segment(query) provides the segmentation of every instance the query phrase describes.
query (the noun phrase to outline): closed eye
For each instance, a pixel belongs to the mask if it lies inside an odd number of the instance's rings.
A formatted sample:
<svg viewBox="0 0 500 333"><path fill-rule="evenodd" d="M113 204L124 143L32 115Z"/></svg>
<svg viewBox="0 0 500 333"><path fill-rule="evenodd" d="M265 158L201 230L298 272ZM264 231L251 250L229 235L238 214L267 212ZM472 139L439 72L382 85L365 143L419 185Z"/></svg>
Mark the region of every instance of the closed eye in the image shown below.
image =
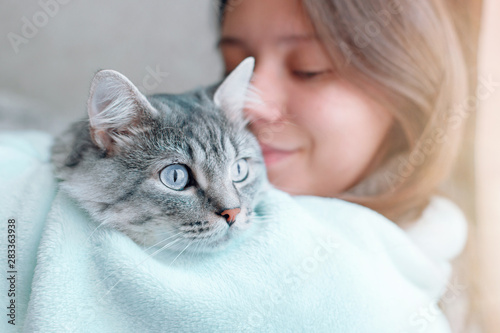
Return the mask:
<svg viewBox="0 0 500 333"><path fill-rule="evenodd" d="M310 79L322 76L328 74L332 72L331 70L323 70L319 71L294 71L292 72L295 77L302 79Z"/></svg>

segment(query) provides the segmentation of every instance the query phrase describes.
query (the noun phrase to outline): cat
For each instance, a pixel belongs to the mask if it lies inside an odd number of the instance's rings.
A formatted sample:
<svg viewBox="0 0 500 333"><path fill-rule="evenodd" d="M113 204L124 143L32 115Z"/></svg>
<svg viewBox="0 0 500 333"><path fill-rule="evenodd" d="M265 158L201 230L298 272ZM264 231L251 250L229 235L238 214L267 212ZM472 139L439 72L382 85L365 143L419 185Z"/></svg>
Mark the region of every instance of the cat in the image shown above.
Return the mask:
<svg viewBox="0 0 500 333"><path fill-rule="evenodd" d="M254 66L254 59L250 57L241 62L221 83L182 94L160 94L145 96L122 74L111 70L98 71L92 82L88 102L88 119L73 124L70 129L56 139L52 149L52 162L61 188L99 223L120 231L142 246L153 246L169 238L169 249L173 251L211 252L225 248L231 241L252 225L253 202L268 183L264 164L257 138L247 129L248 120L244 118L243 108L249 100L258 100L250 82Z"/></svg>

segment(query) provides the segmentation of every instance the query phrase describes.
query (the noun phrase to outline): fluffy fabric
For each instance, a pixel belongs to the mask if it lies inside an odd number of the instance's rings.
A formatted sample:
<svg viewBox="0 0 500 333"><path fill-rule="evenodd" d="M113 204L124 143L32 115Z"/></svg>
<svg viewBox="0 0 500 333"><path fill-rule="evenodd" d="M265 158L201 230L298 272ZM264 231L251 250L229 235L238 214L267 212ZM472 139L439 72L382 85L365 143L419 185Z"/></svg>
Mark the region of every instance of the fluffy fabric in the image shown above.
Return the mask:
<svg viewBox="0 0 500 333"><path fill-rule="evenodd" d="M85 212L63 193L58 191L49 160L50 135L32 133L0 135L0 216L2 220L0 243L0 260L6 269L7 257L7 219L16 219L15 326L10 325L4 313L0 326L0 331L53 332L382 332L449 332L449 327L436 302L446 290L448 275L416 245L406 233L390 221L369 209L339 200L307 196L297 197L272 189L260 198L255 208L258 221L226 250L218 253L195 256L164 251L152 256L155 249L142 248L120 232L98 227ZM6 291L11 288L10 281L3 277L1 284L3 310L10 301Z"/></svg>

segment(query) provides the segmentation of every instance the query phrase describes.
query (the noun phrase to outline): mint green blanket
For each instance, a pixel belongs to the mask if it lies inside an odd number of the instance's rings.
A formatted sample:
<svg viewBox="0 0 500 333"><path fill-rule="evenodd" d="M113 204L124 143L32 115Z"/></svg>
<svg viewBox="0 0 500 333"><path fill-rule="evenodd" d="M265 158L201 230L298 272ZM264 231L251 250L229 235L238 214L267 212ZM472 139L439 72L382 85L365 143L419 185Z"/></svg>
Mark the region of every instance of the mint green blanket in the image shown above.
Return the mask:
<svg viewBox="0 0 500 333"><path fill-rule="evenodd" d="M256 207L258 220L246 234L225 251L212 255L175 254L164 252L151 256L155 249L143 249L120 232L98 227L68 196L58 190L49 161L49 149L52 138L42 133L25 132L0 134L0 259L4 276L1 283L1 332L324 332L449 332L449 325L435 303L445 291L446 283L437 272L435 266L396 225L373 211L344 201L308 196L294 197L273 188L262 197ZM8 246L14 238L7 235L15 235L15 264L8 268Z"/></svg>

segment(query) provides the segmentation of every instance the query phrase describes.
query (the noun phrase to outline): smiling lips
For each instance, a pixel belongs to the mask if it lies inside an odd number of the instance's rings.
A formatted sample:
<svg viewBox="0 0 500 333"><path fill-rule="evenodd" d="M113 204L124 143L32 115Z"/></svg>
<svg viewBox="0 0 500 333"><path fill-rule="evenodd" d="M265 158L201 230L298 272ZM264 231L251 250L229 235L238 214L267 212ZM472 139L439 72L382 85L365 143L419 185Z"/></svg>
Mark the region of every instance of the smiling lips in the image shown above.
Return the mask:
<svg viewBox="0 0 500 333"><path fill-rule="evenodd" d="M258 143L260 144L264 159L266 166L269 166L278 162L290 156L298 151L297 149L292 150L288 150L278 149L267 145L262 143Z"/></svg>

